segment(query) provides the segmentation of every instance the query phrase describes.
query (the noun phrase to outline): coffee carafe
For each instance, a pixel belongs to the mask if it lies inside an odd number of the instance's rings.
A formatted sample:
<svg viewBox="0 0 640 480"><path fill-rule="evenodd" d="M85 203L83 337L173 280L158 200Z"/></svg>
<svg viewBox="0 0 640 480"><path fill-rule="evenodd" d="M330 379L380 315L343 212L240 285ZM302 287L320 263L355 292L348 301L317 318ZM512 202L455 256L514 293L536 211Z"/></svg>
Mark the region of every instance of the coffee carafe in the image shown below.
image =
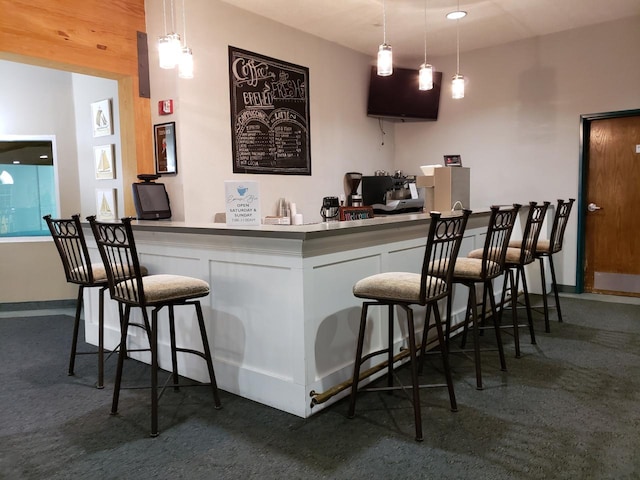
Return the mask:
<svg viewBox="0 0 640 480"><path fill-rule="evenodd" d="M332 196L334 197L324 197L322 206L320 211L323 221L329 221L338 220L339 208L339 201L338 197Z"/></svg>
<svg viewBox="0 0 640 480"><path fill-rule="evenodd" d="M357 192L359 186L362 178L362 173L356 172L347 172L345 175L346 182L350 191L348 198L348 206L362 206L363 204L362 196L359 194Z"/></svg>

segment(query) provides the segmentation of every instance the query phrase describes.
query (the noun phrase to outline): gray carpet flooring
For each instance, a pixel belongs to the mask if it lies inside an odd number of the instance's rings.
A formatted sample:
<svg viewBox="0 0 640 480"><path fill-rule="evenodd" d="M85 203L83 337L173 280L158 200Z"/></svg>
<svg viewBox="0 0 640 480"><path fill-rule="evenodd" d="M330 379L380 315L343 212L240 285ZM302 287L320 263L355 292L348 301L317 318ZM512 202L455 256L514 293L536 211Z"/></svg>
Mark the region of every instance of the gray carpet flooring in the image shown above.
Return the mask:
<svg viewBox="0 0 640 480"><path fill-rule="evenodd" d="M449 412L446 389L422 390L424 441L415 443L412 407L403 392L360 394L355 419L347 419L345 400L308 419L302 419L221 391L223 410L214 410L209 389L197 387L165 392L160 403L160 437L150 439L148 390L124 390L118 416L109 416L115 360L108 361L105 389L95 389L95 356L79 357L75 377L65 374L73 318L65 315L28 316L0 319L0 479L232 479L584 479L640 479L640 306L585 300L578 298L562 298L564 323L552 322L552 333L544 334L540 315L536 315L537 345L531 345L523 330L523 357L514 359L512 339L505 335L508 372L499 371L496 351L483 353L485 390L476 391L473 362L462 354L451 355L459 412ZM124 371L128 382L147 382L149 366L128 360ZM426 365L424 382L442 381L436 355ZM409 373L402 367L400 377Z"/></svg>

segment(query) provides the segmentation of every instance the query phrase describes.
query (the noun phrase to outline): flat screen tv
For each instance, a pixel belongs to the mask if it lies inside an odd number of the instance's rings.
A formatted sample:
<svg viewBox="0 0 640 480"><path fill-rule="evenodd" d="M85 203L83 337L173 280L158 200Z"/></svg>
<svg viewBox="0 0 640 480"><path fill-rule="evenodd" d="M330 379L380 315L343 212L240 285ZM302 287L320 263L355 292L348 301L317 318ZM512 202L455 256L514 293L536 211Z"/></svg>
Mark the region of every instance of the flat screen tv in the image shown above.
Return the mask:
<svg viewBox="0 0 640 480"><path fill-rule="evenodd" d="M169 198L164 183L144 182L132 184L132 188L134 203L138 219L143 220L148 220L167 219L171 217L171 211Z"/></svg>
<svg viewBox="0 0 640 480"><path fill-rule="evenodd" d="M404 120L427 120L436 121L438 116L442 77L442 72L434 72L434 84L433 89L421 92L418 88L418 70L394 68L391 76L382 77L377 75L375 65L371 70L367 112L367 116Z"/></svg>

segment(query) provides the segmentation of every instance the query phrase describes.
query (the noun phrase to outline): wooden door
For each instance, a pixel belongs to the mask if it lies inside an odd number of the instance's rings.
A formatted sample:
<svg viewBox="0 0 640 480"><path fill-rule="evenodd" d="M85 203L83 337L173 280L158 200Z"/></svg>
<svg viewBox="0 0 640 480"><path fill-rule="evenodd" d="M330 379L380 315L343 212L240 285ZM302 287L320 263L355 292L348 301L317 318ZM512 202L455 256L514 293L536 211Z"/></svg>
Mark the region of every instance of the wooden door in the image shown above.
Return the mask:
<svg viewBox="0 0 640 480"><path fill-rule="evenodd" d="M587 181L586 193L582 208L587 208L585 215L585 258L584 281L585 291L630 296L640 296L640 152L636 153L640 145L640 116L598 119L590 123Z"/></svg>

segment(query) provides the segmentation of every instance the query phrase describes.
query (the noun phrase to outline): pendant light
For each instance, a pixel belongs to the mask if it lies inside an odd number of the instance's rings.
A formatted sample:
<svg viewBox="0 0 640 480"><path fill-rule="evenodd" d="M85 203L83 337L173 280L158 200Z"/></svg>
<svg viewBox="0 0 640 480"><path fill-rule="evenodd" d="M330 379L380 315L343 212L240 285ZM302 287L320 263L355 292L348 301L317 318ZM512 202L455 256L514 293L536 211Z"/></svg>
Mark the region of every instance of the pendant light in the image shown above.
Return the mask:
<svg viewBox="0 0 640 480"><path fill-rule="evenodd" d="M171 10L171 15L172 33L167 33L166 10L166 0L163 0L163 17L165 34L159 37L158 43L160 68L167 69L172 69L178 64L180 53L182 48L179 34L175 33L175 29L173 0L170 0Z"/></svg>
<svg viewBox="0 0 640 480"><path fill-rule="evenodd" d="M386 43L386 7L385 0L383 0L383 44L380 45L377 58L377 75L382 76L389 76L393 73L392 50L391 46Z"/></svg>
<svg viewBox="0 0 640 480"><path fill-rule="evenodd" d="M185 1L186 0L182 0L183 31L183 36L184 44L181 50L179 61L179 77L182 78L189 79L193 78L193 66L194 68L192 50L188 47L187 42L186 24Z"/></svg>
<svg viewBox="0 0 640 480"><path fill-rule="evenodd" d="M452 80L452 99L459 99L464 98L465 81L464 76L459 73L459 29L459 19L466 15L466 11L465 14L461 16L455 16L456 25L456 73ZM457 12L461 12L459 6L459 0L458 1L458 5Z"/></svg>
<svg viewBox="0 0 640 480"><path fill-rule="evenodd" d="M433 87L433 66L427 63L427 0L425 0L424 11L424 63L420 66L419 73L419 90L424 91L431 90Z"/></svg>

